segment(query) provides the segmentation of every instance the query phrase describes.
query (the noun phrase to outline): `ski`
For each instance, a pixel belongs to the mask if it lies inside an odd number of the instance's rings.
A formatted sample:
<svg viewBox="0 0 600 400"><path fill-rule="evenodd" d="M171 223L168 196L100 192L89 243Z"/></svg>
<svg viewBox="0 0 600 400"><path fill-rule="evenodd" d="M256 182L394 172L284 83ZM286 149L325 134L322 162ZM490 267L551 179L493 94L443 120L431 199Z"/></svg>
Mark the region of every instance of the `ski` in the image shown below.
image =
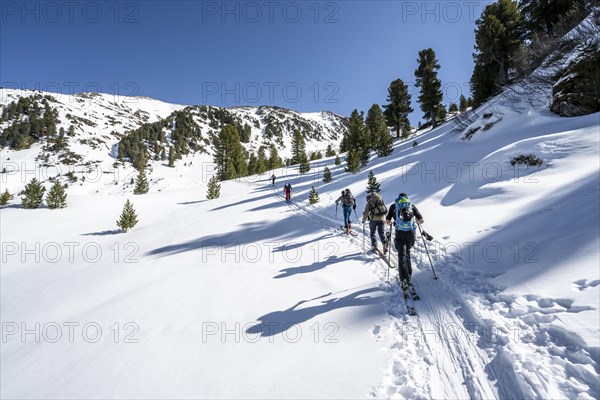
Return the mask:
<svg viewBox="0 0 600 400"><path fill-rule="evenodd" d="M387 254L385 254L378 248L376 248L375 251L379 256L388 266L388 267L393 268L393 267L391 264L389 259L388 258Z"/></svg>
<svg viewBox="0 0 600 400"><path fill-rule="evenodd" d="M413 302L414 299L411 294L410 288L408 289L401 289L403 294L403 296L405 303L407 309L408 315L414 316L418 315ZM397 284L401 287L400 279L399 276L396 276Z"/></svg>
<svg viewBox="0 0 600 400"><path fill-rule="evenodd" d="M416 316L417 314L416 310L412 302L413 300L408 290L403 290L403 295L404 299L407 309L408 314L412 316Z"/></svg>
<svg viewBox="0 0 600 400"><path fill-rule="evenodd" d="M342 226L340 226L340 228L343 232L343 233L352 235L353 237L357 237L358 235L357 233L352 230L346 231L346 228Z"/></svg>
<svg viewBox="0 0 600 400"><path fill-rule="evenodd" d="M417 292L415 288L411 283L409 288L409 292L412 299L412 300L416 301L420 300L420 297Z"/></svg>

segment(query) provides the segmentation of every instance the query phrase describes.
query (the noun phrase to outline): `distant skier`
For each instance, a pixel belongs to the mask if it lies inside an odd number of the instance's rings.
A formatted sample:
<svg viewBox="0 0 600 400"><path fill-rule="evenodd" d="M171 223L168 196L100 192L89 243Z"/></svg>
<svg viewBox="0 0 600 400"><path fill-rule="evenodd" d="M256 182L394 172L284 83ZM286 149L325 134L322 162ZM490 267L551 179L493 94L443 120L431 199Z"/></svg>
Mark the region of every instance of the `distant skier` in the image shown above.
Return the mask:
<svg viewBox="0 0 600 400"><path fill-rule="evenodd" d="M344 219L344 226L346 233L349 233L351 229L351 223L350 218L352 210L356 208L356 201L349 188L344 190L343 190L341 195L336 201L336 207L340 203L342 203L342 207Z"/></svg>
<svg viewBox="0 0 600 400"><path fill-rule="evenodd" d="M414 246L416 235L416 224L420 225L424 223L423 217L415 205L411 203L406 193L401 193L390 207L386 218L386 222L389 226L393 218L395 222L395 246L398 253L398 260L400 279L403 290L409 289L411 283L412 269L410 255L410 249Z"/></svg>
<svg viewBox="0 0 600 400"><path fill-rule="evenodd" d="M271 177L273 187L275 184L276 177L274 173Z"/></svg>
<svg viewBox="0 0 600 400"><path fill-rule="evenodd" d="M284 190L286 201L287 202L289 203L291 201L292 191L292 187L290 183L288 181L284 187Z"/></svg>
<svg viewBox="0 0 600 400"><path fill-rule="evenodd" d="M367 202L362 217L362 223L369 222L371 245L372 251L377 251L377 244L376 233L378 233L383 246L383 254L386 254L388 250L388 242L385 235L384 228L384 222L386 217L387 209L382 198L377 192L367 195L366 200Z"/></svg>

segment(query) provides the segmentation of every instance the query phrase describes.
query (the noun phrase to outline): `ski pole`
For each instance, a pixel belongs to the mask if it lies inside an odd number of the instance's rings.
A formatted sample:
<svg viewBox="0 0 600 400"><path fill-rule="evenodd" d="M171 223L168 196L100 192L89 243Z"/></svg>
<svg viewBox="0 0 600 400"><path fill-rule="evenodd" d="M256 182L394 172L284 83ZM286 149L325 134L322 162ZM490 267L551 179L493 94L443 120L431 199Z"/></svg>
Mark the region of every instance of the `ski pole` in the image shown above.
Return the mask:
<svg viewBox="0 0 600 400"><path fill-rule="evenodd" d="M390 228L388 236L388 264L387 279L387 283L389 283L389 279L391 260L391 244L392 238L391 240L392 234L392 225L390 222Z"/></svg>
<svg viewBox="0 0 600 400"><path fill-rule="evenodd" d="M418 227L424 244L429 261L431 266L434 277L434 279L438 279L438 276L437 276L431 259L430 256L426 243L425 238L423 235L423 231L420 225L418 223Z"/></svg>
<svg viewBox="0 0 600 400"><path fill-rule="evenodd" d="M363 221L362 231L363 229L363 241L362 245L363 249L363 253L366 253L365 242L365 235L366 237L365 230L365 224Z"/></svg>

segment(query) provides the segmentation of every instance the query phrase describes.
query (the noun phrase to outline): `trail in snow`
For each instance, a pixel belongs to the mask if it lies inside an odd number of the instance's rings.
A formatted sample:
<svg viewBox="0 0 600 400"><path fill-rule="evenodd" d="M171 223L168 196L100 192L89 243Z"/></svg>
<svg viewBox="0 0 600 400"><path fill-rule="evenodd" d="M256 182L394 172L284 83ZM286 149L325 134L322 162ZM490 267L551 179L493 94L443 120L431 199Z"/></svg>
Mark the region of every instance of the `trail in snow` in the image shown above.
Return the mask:
<svg viewBox="0 0 600 400"><path fill-rule="evenodd" d="M372 394L376 397L393 397L398 395L408 398L430 398L434 397L455 398L489 398L496 397L496 391L486 376L485 367L489 361L484 350L478 347L478 341L473 339L479 333L476 327L467 327L456 311L465 302L458 293L440 280L434 280L429 267L423 262L418 263L420 268L413 273L413 280L421 298L415 305L419 313L417 317L408 316L401 291L393 277L389 283L384 282L387 276L387 264L376 255L372 255L374 270L388 296L386 302L390 318L387 328L377 324L373 333L378 337L384 334L381 330L386 330L392 341L393 362L387 376L382 383ZM337 223L323 214L318 214L299 204L291 202L289 207L315 221L324 229L335 232ZM356 222L355 226L361 226L361 236L347 238L365 253L366 249L362 237L368 233L362 231L363 227ZM417 244L413 257L421 259L425 256L425 249ZM392 258L393 274L397 274L397 255L393 251ZM278 199L284 201L284 197L275 190Z"/></svg>

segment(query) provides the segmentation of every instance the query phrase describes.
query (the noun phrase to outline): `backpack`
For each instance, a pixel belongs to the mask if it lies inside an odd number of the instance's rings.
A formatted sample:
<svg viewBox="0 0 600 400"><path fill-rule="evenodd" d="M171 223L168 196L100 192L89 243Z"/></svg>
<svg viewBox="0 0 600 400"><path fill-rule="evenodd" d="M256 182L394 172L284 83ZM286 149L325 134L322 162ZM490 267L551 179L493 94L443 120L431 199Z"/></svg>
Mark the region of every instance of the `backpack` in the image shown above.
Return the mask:
<svg viewBox="0 0 600 400"><path fill-rule="evenodd" d="M351 192L347 191L349 192L345 192L342 198L342 202L344 206L350 206L354 205L354 199L351 193Z"/></svg>
<svg viewBox="0 0 600 400"><path fill-rule="evenodd" d="M384 203L382 198L381 197L378 193L375 193L371 194L370 207L370 211L374 214L372 215L377 216L379 217L387 214L387 208Z"/></svg>
<svg viewBox="0 0 600 400"><path fill-rule="evenodd" d="M416 229L412 204L408 198L409 197L400 197L395 200L396 222L396 229L402 231L411 231Z"/></svg>

